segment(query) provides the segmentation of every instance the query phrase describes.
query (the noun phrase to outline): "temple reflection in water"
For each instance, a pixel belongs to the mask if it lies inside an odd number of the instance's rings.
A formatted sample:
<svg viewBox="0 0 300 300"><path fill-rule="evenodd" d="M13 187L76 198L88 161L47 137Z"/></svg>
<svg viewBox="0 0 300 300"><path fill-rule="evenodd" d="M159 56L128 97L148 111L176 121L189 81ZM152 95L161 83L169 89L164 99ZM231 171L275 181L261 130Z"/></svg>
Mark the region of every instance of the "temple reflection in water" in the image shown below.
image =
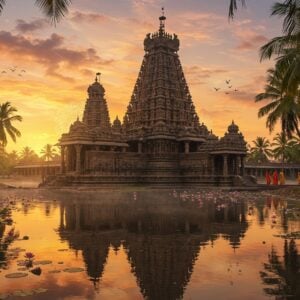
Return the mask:
<svg viewBox="0 0 300 300"><path fill-rule="evenodd" d="M122 199L115 193L101 194L80 200L80 195L72 200L68 199L60 203L60 223L59 232L61 239L67 241L71 249L81 251L86 267L88 275L97 289L106 263L110 247L118 251L121 245L125 250L132 272L135 275L142 294L147 299L181 299L191 276L196 259L201 253L201 247L209 244L213 245L214 240L221 236L226 239L233 249L238 248L248 226L246 220L247 208L243 201L218 200L201 202L179 196L175 193L160 192L154 198L152 193L137 192L126 194L122 193Z"/></svg>

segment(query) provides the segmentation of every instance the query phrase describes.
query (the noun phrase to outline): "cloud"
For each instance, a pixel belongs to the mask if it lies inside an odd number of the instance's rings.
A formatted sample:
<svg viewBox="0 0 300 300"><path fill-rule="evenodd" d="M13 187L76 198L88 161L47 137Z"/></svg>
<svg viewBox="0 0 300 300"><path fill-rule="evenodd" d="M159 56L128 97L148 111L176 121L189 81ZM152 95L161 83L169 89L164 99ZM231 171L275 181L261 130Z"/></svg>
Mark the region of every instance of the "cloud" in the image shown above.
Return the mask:
<svg viewBox="0 0 300 300"><path fill-rule="evenodd" d="M268 38L263 35L259 34L255 34L253 35L243 36L236 48L238 50L246 51L254 49L256 49L268 41Z"/></svg>
<svg viewBox="0 0 300 300"><path fill-rule="evenodd" d="M102 23L110 20L111 18L106 15L94 13L88 13L84 12L74 11L72 14L70 19L74 22L80 23L84 22L91 23Z"/></svg>
<svg viewBox="0 0 300 300"><path fill-rule="evenodd" d="M251 21L248 25L248 23L244 24L239 24L235 29L233 33L233 34L237 39L237 45L234 50L244 51L253 50L253 49L257 49L269 40L265 35L266 31L265 27L262 26L258 24L254 25Z"/></svg>
<svg viewBox="0 0 300 300"><path fill-rule="evenodd" d="M229 72L225 69L221 68L208 68L202 67L195 65L191 65L189 66L185 66L183 67L185 75L186 75L187 79L189 85L198 85L208 83L204 80L210 78L213 76L226 73Z"/></svg>
<svg viewBox="0 0 300 300"><path fill-rule="evenodd" d="M72 81L74 80L70 77L62 74L62 70L71 70L89 67L90 66L111 64L113 61L112 59L108 60L103 59L99 56L94 48L82 49L72 49L68 48L64 45L66 41L63 36L56 34L52 34L49 38L43 39L34 39L20 35L13 35L12 33L5 31L0 31L0 51L6 55L31 61L41 65L46 68L46 74L53 76L63 80Z"/></svg>
<svg viewBox="0 0 300 300"><path fill-rule="evenodd" d="M19 19L16 21L17 25L15 26L15 30L21 33L26 34L24 33L29 33L46 28L49 24L49 22L45 19L37 19L30 22L26 22L25 20Z"/></svg>

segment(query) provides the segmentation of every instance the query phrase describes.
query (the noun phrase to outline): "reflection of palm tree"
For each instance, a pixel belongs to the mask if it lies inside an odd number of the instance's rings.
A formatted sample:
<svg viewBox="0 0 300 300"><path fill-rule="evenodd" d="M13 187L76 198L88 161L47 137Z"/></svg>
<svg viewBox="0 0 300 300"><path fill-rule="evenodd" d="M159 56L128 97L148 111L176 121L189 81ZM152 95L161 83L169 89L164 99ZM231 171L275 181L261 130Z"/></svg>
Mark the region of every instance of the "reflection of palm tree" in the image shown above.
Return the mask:
<svg viewBox="0 0 300 300"><path fill-rule="evenodd" d="M16 137L20 137L21 135L20 131L13 126L11 122L18 121L22 121L22 116L18 115L13 114L18 111L17 110L16 108L11 106L10 102L5 102L7 103L0 104L0 147L5 147L7 144L7 134L9 135L14 142L16 142Z"/></svg>
<svg viewBox="0 0 300 300"><path fill-rule="evenodd" d="M295 241L293 239L289 241L285 240L284 247L284 257L282 262L279 257L279 256L273 247L269 255L268 262L264 264L264 271L260 271L260 275L263 282L267 287L264 288L264 291L269 295L275 296L275 295L284 297L280 299L300 299L300 279L299 256L296 245Z"/></svg>
<svg viewBox="0 0 300 300"><path fill-rule="evenodd" d="M36 0L35 3L48 18L54 23L58 21L68 12L68 8L71 3L71 0L53 0L49 1L41 0ZM4 0L0 0L0 14L2 11L6 1Z"/></svg>

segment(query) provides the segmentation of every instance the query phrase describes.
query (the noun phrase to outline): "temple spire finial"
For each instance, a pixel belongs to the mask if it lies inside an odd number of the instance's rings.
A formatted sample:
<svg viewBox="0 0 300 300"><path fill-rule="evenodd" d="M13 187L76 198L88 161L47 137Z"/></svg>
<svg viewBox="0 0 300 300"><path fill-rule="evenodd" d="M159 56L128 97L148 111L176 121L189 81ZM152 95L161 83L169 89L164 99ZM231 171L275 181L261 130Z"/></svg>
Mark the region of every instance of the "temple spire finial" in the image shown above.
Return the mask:
<svg viewBox="0 0 300 300"><path fill-rule="evenodd" d="M161 17L160 15L159 19L160 23L159 30L159 34L162 35L165 31L165 22L166 18L164 14L165 14L165 11L163 6L161 9L162 11Z"/></svg>
<svg viewBox="0 0 300 300"><path fill-rule="evenodd" d="M99 72L96 73L95 82L99 82L98 81L100 82L100 77L101 73Z"/></svg>

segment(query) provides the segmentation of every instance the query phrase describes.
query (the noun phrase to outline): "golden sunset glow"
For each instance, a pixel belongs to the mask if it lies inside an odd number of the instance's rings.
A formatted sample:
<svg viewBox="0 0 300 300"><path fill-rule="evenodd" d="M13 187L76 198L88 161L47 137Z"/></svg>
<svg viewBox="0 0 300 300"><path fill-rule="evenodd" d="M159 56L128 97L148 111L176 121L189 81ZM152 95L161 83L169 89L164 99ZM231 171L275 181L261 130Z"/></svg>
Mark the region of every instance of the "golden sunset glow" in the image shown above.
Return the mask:
<svg viewBox="0 0 300 300"><path fill-rule="evenodd" d="M222 136L233 118L249 143L258 136L269 136L263 119L257 120L257 112L262 103L254 104L254 96L263 90L266 69L271 66L271 62L259 63L258 50L261 45L280 31L280 24L275 20L264 17L269 14L270 0L265 1L258 6L250 2L247 10L242 10L233 22L227 20L227 1L216 1L192 0L185 3L181 1L132 0L118 1L77 1L73 3L69 14L55 27L49 23L35 6L33 0L25 1L16 0L8 2L1 16L0 47L1 54L0 63L0 102L10 101L24 118L22 124L16 124L23 134L15 145L11 140L8 145L8 150L19 150L25 146L31 146L38 154L45 143L55 144L63 132L67 132L70 124L79 116L81 119L86 97L86 88L93 82L96 72L102 72L101 81L105 88L111 120L117 115L122 119L130 99L143 57L143 41L146 34L157 30L161 4L166 8L166 32L177 33L180 40L180 57L196 108L200 118L215 134ZM232 88L239 91L227 93L226 78L231 80ZM217 93L213 87L221 88ZM14 72L9 69L16 67Z"/></svg>

